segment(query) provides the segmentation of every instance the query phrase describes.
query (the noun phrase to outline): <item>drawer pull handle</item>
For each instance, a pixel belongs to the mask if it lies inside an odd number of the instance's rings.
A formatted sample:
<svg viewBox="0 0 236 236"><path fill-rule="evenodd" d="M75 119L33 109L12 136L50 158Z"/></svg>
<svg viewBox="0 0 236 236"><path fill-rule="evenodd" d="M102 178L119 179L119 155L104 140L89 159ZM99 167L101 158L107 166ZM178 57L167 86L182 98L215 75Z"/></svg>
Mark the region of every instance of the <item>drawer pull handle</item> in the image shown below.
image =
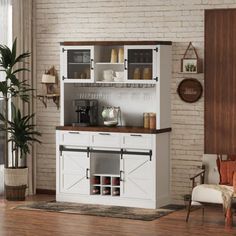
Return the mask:
<svg viewBox="0 0 236 236"><path fill-rule="evenodd" d="M90 168L86 168L86 179L89 179L89 173L88 175L89 169Z"/></svg>
<svg viewBox="0 0 236 236"><path fill-rule="evenodd" d="M128 68L127 69L128 60L126 58L124 61L124 69L127 70Z"/></svg>
<svg viewBox="0 0 236 236"><path fill-rule="evenodd" d="M71 134L80 134L80 132L76 131L77 132L73 131L68 132Z"/></svg>
<svg viewBox="0 0 236 236"><path fill-rule="evenodd" d="M137 137L142 137L142 135L135 134L131 134L130 136Z"/></svg>
<svg viewBox="0 0 236 236"><path fill-rule="evenodd" d="M110 133L99 133L99 135L110 135Z"/></svg>
<svg viewBox="0 0 236 236"><path fill-rule="evenodd" d="M91 68L90 66L91 70L94 70L94 59L91 59Z"/></svg>
<svg viewBox="0 0 236 236"><path fill-rule="evenodd" d="M120 171L120 181L124 181L123 178L122 173L125 173L122 171Z"/></svg>

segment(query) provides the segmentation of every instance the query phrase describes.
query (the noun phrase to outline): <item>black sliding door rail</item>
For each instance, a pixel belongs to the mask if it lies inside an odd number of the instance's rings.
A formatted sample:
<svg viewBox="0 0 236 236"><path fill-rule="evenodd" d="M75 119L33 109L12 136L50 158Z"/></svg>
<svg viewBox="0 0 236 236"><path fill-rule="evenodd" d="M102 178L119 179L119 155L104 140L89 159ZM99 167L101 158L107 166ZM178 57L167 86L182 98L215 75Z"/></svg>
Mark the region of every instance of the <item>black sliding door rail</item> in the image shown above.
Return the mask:
<svg viewBox="0 0 236 236"><path fill-rule="evenodd" d="M123 156L124 154L131 155L137 155L150 156L150 160L151 162L152 154L152 150L151 150L148 152L129 151L127 151L122 149L120 150L106 150L90 149L89 147L85 149L75 148L69 148L65 147L62 145L60 145L60 152L64 151L79 152L96 153L101 153L114 154L118 154Z"/></svg>

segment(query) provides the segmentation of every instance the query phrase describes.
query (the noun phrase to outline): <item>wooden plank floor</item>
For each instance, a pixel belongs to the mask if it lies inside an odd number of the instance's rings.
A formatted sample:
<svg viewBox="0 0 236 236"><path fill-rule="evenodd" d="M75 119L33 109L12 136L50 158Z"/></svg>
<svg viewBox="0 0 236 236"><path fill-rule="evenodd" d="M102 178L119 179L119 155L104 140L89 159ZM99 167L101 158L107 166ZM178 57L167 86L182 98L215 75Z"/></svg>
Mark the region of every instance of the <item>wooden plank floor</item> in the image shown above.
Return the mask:
<svg viewBox="0 0 236 236"><path fill-rule="evenodd" d="M216 236L231 235L236 235L236 216L234 226L232 229L224 229L224 221L221 208L211 207L206 207L204 221L202 221L201 211L199 210L192 212L189 223L185 222L186 211L184 210L178 211L156 220L147 222L134 220L89 216L59 213L35 211L31 211L15 209L13 207L23 202L9 202L3 199L0 199L0 236L11 236L15 235L19 236L23 235L30 236L35 236L40 235L45 236L49 235L64 236L76 235L77 236L157 236L193 236L197 235L206 236L212 235ZM31 201L52 200L53 196L42 195L38 195L33 197L28 198L26 202Z"/></svg>

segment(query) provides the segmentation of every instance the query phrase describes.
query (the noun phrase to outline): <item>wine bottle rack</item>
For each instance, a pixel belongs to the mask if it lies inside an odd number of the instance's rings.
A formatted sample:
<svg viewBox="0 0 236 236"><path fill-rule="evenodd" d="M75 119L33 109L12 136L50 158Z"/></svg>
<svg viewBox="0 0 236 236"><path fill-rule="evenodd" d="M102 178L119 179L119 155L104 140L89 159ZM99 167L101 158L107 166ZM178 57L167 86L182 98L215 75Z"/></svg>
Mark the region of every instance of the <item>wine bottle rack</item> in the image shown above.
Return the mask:
<svg viewBox="0 0 236 236"><path fill-rule="evenodd" d="M103 174L94 174L91 179L91 194L93 195L112 196L120 196L120 177L119 175Z"/></svg>

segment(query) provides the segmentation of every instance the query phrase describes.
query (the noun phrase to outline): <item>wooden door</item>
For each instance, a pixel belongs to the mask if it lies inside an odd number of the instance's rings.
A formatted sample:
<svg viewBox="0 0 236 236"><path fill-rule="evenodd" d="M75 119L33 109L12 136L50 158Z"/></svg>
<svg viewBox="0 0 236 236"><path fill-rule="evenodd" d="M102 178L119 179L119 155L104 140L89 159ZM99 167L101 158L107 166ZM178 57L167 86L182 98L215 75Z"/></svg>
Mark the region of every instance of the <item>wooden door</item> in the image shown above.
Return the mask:
<svg viewBox="0 0 236 236"><path fill-rule="evenodd" d="M72 193L85 194L89 194L89 159L86 152L74 152L64 151L66 152L62 152L62 154L60 157L60 191L64 193Z"/></svg>
<svg viewBox="0 0 236 236"><path fill-rule="evenodd" d="M129 155L131 154L127 155L123 155L123 159L121 161L121 170L122 172L121 177L122 181L121 182L121 196L124 197L142 199L152 199L154 194L155 189L153 185L155 177L153 174L153 161L150 161L150 156L134 155Z"/></svg>
<svg viewBox="0 0 236 236"><path fill-rule="evenodd" d="M236 26L236 9L220 9L218 10L206 10L205 13L205 141L205 153L212 154L217 153L232 154L236 154Z"/></svg>

